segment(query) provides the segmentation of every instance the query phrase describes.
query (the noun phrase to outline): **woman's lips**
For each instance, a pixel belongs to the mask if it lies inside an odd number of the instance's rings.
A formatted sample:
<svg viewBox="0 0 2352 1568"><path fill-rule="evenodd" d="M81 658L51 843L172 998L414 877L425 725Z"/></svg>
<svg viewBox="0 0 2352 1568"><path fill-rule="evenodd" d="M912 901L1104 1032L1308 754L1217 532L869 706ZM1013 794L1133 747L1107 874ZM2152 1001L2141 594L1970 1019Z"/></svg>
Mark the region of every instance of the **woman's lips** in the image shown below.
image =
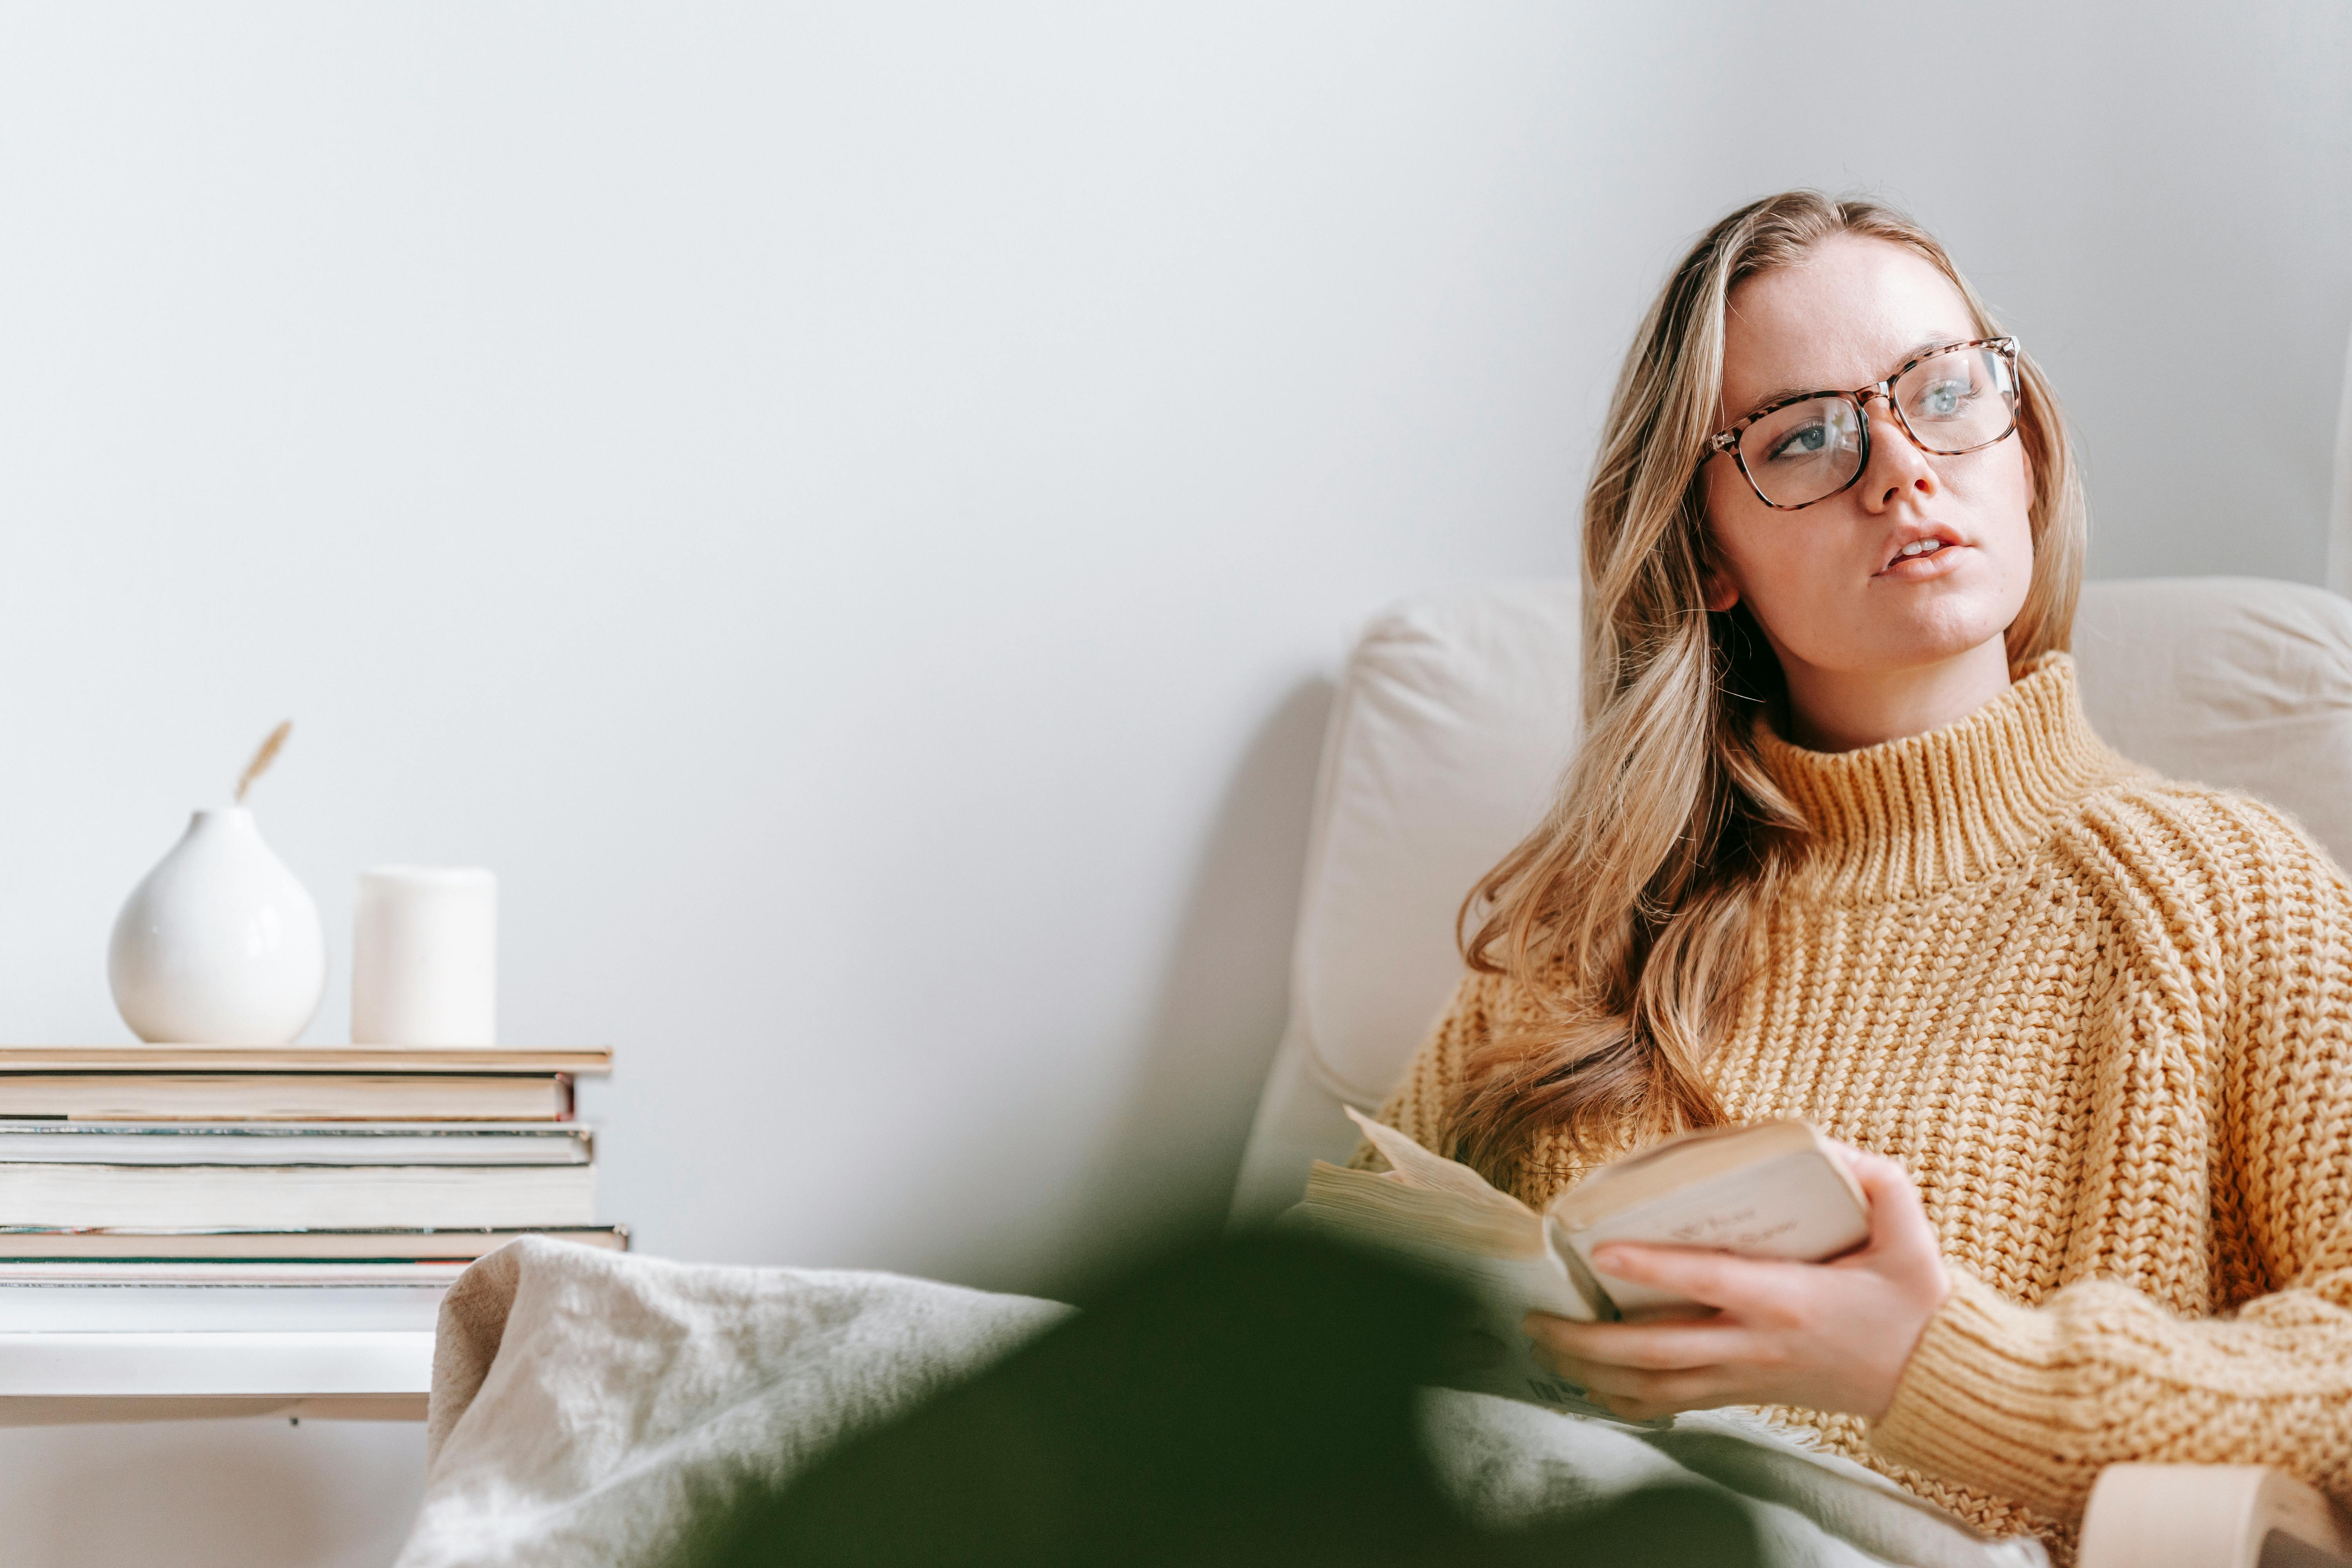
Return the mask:
<svg viewBox="0 0 2352 1568"><path fill-rule="evenodd" d="M1901 582L1919 582L1940 576L1956 568L1959 559L1970 547L1948 542L1937 550L1917 555L1899 556L1878 573L1876 576Z"/></svg>

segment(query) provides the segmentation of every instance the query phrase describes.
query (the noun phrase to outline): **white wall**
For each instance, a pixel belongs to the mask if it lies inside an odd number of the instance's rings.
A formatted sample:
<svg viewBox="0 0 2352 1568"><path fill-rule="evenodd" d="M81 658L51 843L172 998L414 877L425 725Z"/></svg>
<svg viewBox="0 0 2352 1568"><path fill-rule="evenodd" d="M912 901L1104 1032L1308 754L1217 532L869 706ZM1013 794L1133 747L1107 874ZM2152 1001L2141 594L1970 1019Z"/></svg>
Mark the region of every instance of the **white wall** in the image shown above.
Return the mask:
<svg viewBox="0 0 2352 1568"><path fill-rule="evenodd" d="M103 986L104 937L122 895L280 716L298 731L257 798L267 834L320 896L341 952L353 872L381 859L486 862L504 878L507 1037L614 1044L603 1204L652 1253L707 1259L877 1266L1046 1289L1092 1247L1216 1213L1283 1011L1285 946L1328 677L1351 623L1387 599L1443 580L1566 571L1589 437L1637 310L1685 237L1738 199L1793 182L1884 189L1940 230L2070 398L2089 458L2103 573L2242 571L2317 579L2335 397L2352 309L2352 24L2334 0L2233 7L1992 5L1926 21L1892 7L1457 5L20 5L0 13L0 696L12 750L0 840L0 1038L124 1039ZM304 1426L0 1436L12 1563L205 1563L381 1562L415 1488L415 1429ZM310 1037L344 1037L343 973Z"/></svg>

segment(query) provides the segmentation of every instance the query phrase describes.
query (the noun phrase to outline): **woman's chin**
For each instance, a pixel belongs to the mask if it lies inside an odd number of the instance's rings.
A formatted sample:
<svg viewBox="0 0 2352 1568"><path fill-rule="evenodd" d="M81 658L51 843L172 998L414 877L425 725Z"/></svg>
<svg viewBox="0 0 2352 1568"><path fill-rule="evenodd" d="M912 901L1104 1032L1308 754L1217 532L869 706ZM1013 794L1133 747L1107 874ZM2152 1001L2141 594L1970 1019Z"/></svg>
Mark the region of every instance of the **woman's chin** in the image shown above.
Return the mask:
<svg viewBox="0 0 2352 1568"><path fill-rule="evenodd" d="M1990 644L1999 647L2017 611L1996 605L1956 604L1917 607L1917 613L1902 616L1856 616L1842 647L1789 650L1817 668L1852 678L1909 677L1979 654Z"/></svg>
<svg viewBox="0 0 2352 1568"><path fill-rule="evenodd" d="M1960 658L2002 637L2023 606L2024 584L1958 584L1947 577L1948 592L1931 591L1943 584L1927 585L1892 603L1882 598L1856 619L1855 631L1888 670L1916 668Z"/></svg>
<svg viewBox="0 0 2352 1568"><path fill-rule="evenodd" d="M2000 647L2010 617L1967 617L1957 624L1948 622L1908 628L1909 635L1890 638L1889 657L1885 665L1887 673L1921 670L1978 656L1989 644Z"/></svg>

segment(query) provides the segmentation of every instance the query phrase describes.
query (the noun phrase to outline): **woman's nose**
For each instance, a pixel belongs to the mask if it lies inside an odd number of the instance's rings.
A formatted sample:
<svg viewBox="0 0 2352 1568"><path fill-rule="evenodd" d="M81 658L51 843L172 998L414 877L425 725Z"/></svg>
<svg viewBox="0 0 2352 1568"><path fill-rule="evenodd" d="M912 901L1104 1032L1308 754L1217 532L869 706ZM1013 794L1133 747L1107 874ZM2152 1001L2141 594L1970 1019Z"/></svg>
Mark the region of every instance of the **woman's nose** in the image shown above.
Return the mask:
<svg viewBox="0 0 2352 1568"><path fill-rule="evenodd" d="M1884 511L1907 492L1916 501L1933 498L1940 489L1940 479L1926 456L1901 424L1889 399L1883 393L1864 401L1864 416L1871 421L1871 453L1869 464L1858 486L1865 510L1874 513Z"/></svg>

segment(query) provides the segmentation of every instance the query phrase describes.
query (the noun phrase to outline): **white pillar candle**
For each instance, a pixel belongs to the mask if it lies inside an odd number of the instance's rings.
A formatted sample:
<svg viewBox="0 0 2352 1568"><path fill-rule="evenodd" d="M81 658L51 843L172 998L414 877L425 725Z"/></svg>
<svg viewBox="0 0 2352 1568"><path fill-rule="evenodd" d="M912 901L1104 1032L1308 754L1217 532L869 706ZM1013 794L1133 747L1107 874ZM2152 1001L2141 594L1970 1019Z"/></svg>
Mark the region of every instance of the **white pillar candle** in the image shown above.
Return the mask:
<svg viewBox="0 0 2352 1568"><path fill-rule="evenodd" d="M361 873L354 913L352 1038L358 1045L483 1046L496 1044L496 878L484 868L379 867Z"/></svg>

